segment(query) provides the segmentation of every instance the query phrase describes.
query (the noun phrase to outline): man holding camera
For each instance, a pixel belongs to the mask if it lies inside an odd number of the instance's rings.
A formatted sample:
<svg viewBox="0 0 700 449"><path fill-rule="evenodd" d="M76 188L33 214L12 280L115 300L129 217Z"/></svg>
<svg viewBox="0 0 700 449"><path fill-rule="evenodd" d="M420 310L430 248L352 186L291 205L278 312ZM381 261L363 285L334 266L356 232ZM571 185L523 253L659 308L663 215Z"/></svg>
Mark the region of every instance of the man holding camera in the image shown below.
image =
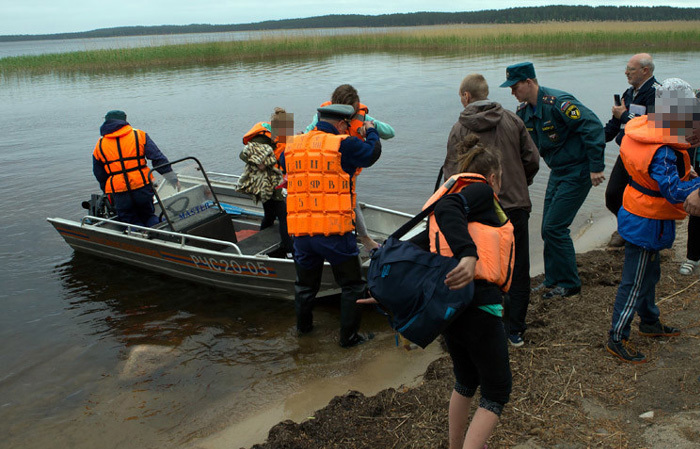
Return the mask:
<svg viewBox="0 0 700 449"><path fill-rule="evenodd" d="M655 103L655 91L659 84L653 75L654 65L651 55L644 52L631 57L627 64L625 72L628 82L631 86L623 94L621 99L617 94L614 99L615 103L612 109L612 117L605 126L605 142L614 140L620 146L624 132L624 125L630 120L636 117L648 114ZM612 170L605 194L606 207L616 216L622 204L623 192L629 180L629 176L625 169L619 155ZM616 231L611 238L609 246L620 247L624 245L624 241Z"/></svg>

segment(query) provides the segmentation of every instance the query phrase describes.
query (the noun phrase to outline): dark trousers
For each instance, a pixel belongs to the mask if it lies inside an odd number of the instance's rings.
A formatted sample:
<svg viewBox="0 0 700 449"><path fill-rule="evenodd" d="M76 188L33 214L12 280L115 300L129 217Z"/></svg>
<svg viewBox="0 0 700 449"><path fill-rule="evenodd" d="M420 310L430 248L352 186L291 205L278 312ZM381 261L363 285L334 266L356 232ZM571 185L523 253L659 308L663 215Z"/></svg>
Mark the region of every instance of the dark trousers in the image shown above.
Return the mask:
<svg viewBox="0 0 700 449"><path fill-rule="evenodd" d="M609 335L614 341L629 340L631 323L636 312L639 316L641 321L645 323L655 323L659 318L659 310L655 303L655 289L660 277L660 265L659 252L645 249L627 242L625 246L624 262L621 281L616 296Z"/></svg>
<svg viewBox="0 0 700 449"><path fill-rule="evenodd" d="M700 216L689 216L688 227L687 254L687 259L694 261L700 260ZM698 161L696 155L696 161L694 165L696 171L700 171L700 162ZM696 147L695 152L699 151Z"/></svg>
<svg viewBox="0 0 700 449"><path fill-rule="evenodd" d="M509 323L509 333L523 333L526 329L525 321L530 299L530 267L529 244L529 227L528 225L530 213L525 209L510 209L506 211L514 228L514 264L511 284L509 292L510 300Z"/></svg>
<svg viewBox="0 0 700 449"><path fill-rule="evenodd" d="M334 235L329 236L298 237L294 240L296 277L295 288L295 308L297 319L297 329L302 333L309 332L313 327L313 307L321 282L324 259L329 261L336 283L341 287L340 322L340 345L344 346L351 341L359 329L361 318L361 311L355 301L365 296L366 283L362 270L354 233L349 233L341 236Z"/></svg>
<svg viewBox="0 0 700 449"><path fill-rule="evenodd" d="M605 200L606 208L616 216L622 204L623 198L623 193L629 181L629 175L626 170L620 156L618 156L611 172L605 193Z"/></svg>
<svg viewBox="0 0 700 449"><path fill-rule="evenodd" d="M112 196L117 214L117 219L122 222L136 225L149 227L153 226L159 222L158 218L154 213L154 206L153 201L154 193L150 185L132 191L113 194Z"/></svg>
<svg viewBox="0 0 700 449"><path fill-rule="evenodd" d="M700 216L690 216L688 223L687 257L687 259L691 260L696 261L700 260Z"/></svg>
<svg viewBox="0 0 700 449"><path fill-rule="evenodd" d="M559 286L565 288L571 288L580 287L581 283L577 270L575 250L569 228L592 186L588 164L584 166L574 167L562 173L556 173L552 171L549 178L544 201L541 233L544 244L543 257L545 269L545 277L544 284L548 286Z"/></svg>
<svg viewBox="0 0 700 449"><path fill-rule="evenodd" d="M263 203L264 216L261 222L261 230L269 227L274 224L275 219L277 219L279 223L279 232L282 244L281 246L286 253L293 253L293 245L292 240L288 233L287 226L287 218L286 201L274 200L271 199Z"/></svg>

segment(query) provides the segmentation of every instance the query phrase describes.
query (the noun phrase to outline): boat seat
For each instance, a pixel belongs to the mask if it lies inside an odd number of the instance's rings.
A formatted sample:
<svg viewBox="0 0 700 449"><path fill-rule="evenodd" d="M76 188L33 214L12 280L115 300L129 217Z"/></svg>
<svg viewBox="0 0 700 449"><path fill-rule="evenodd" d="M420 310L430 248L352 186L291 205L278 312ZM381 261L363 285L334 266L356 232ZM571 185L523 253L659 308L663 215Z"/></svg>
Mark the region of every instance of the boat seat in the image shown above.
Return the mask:
<svg viewBox="0 0 700 449"><path fill-rule="evenodd" d="M229 215L224 212L208 218L193 226L183 232L190 235L237 243L236 235L233 223ZM221 250L228 247L212 243L195 241L191 241L192 244L197 246L215 250Z"/></svg>
<svg viewBox="0 0 700 449"><path fill-rule="evenodd" d="M281 242L280 243L279 227L277 223L276 223L271 226L252 235L238 242L237 245L243 254L249 255L262 254L266 254L280 246ZM224 251L227 252L232 252L231 248Z"/></svg>

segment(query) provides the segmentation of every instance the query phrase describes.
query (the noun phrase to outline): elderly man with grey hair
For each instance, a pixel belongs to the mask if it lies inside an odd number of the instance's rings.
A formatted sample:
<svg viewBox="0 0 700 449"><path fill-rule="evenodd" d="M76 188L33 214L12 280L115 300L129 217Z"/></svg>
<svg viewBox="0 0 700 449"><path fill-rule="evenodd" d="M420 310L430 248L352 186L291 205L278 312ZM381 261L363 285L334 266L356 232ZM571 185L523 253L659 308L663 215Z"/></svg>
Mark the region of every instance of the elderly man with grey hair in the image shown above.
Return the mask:
<svg viewBox="0 0 700 449"><path fill-rule="evenodd" d="M646 357L629 343L631 323L636 311L640 318L639 334L648 337L667 337L680 335L680 329L664 324L659 318L659 310L655 303L655 289L660 277L660 265L659 250L671 247L675 238L675 220L684 219L687 215L682 205L689 195L700 187L700 178L691 179L690 158L688 152L695 125L693 119L700 111L699 103L687 82L677 78L672 78L664 81L656 90L655 112L630 120L627 124L621 147L621 159L631 178L624 192L623 203L618 213L618 231L626 242L622 279L617 291L606 350L627 363L643 363L647 361Z"/></svg>
<svg viewBox="0 0 700 449"><path fill-rule="evenodd" d="M647 52L633 55L628 61L625 72L628 82L631 86L622 95L618 102L612 106L612 117L605 126L605 142L614 140L619 146L625 133L624 126L633 118L652 112L655 100L655 89L660 85L653 76L654 70L653 58ZM622 204L622 196L629 177L620 158L618 157L610 175L605 194L606 207L616 216ZM616 231L610 242L610 246L624 246L624 241Z"/></svg>

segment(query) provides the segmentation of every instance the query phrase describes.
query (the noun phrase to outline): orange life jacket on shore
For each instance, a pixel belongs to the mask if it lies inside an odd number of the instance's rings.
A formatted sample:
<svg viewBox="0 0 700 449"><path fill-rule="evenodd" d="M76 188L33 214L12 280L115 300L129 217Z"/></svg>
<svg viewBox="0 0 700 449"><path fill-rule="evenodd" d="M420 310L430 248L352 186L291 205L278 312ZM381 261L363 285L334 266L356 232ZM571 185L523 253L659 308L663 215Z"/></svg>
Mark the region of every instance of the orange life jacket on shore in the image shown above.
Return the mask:
<svg viewBox="0 0 700 449"><path fill-rule="evenodd" d="M246 145L255 137L260 135L268 137L272 141L272 145L274 150L275 158L279 161L281 155L284 151L286 143L277 142L277 139L273 140L271 132L265 125L271 126L269 122L257 122L243 137L243 144Z"/></svg>
<svg viewBox="0 0 700 449"><path fill-rule="evenodd" d="M630 120L625 127L625 133L620 148L620 156L625 167L630 176L630 180L623 193L623 207L629 212L641 217L663 220L676 220L683 219L687 216L682 203L674 204L667 201L660 193L658 183L649 175L649 167L656 151L662 146L666 145L672 148L683 165L679 172L679 176L682 181L688 180L691 167L690 157L687 151L691 146L680 137L670 135L669 130L655 127L653 121L648 121L646 115Z"/></svg>
<svg viewBox="0 0 700 449"><path fill-rule="evenodd" d="M146 132L137 129L133 129L130 125L126 125L116 131L106 135L99 139L93 151L93 157L103 163L106 172L109 176L105 186L105 193L119 193L138 189L150 184L149 171L145 154Z"/></svg>
<svg viewBox="0 0 700 449"><path fill-rule="evenodd" d="M342 141L349 136L326 133L315 129L308 133L294 136L287 143L285 153L286 172L288 176L287 185L287 222L289 234L294 236L319 235L341 235L354 230L355 187L351 176L342 169L339 148Z"/></svg>
<svg viewBox="0 0 700 449"><path fill-rule="evenodd" d="M467 226L468 231L477 248L478 257L475 270L475 279L481 279L498 285L502 291L507 292L511 284L514 259L514 242L513 227L499 203L496 195L494 193L494 207L502 223L500 227L492 226L477 222L469 222ZM467 185L478 182L486 183L486 179L482 175L471 173L460 173L452 176L430 197L423 207L424 209L434 202L446 195L459 192ZM452 258L453 254L432 213L429 217L429 236L431 252Z"/></svg>

